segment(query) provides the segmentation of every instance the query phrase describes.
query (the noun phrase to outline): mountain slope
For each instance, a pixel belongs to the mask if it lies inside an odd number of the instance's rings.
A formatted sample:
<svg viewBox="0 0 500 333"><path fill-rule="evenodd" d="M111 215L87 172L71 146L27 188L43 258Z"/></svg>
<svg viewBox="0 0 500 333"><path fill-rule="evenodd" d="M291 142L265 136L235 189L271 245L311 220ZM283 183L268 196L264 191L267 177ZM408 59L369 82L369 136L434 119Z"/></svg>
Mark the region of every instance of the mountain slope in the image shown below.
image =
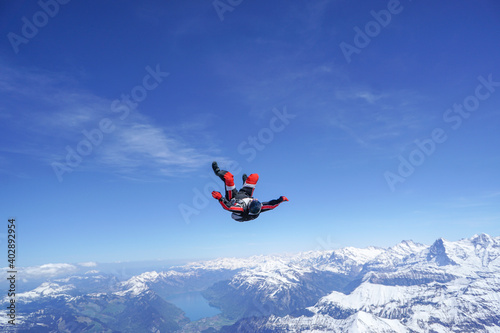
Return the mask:
<svg viewBox="0 0 500 333"><path fill-rule="evenodd" d="M160 272L146 272L120 282L116 277L93 271L86 274L50 280L30 291L17 295L19 321L18 330L59 331L139 332L144 331L169 332L196 332L200 326L208 332L477 332L500 332L500 237L494 238L484 234L453 242L438 238L431 246L405 241L387 249L372 247L362 249L346 248L329 251L313 251L290 255L257 256L248 258L226 258L189 264ZM222 315L191 324L182 311L167 301L169 296L187 292L201 292L211 303L222 311ZM2 306L7 304L4 298Z"/></svg>
<svg viewBox="0 0 500 333"><path fill-rule="evenodd" d="M287 315L283 316L271 315L264 319L244 319L231 327L226 328L223 332L245 332L245 328L261 332L452 332L500 332L500 242L500 238L493 238L484 234L456 242L451 242L440 239L430 246L404 242L385 251L366 263L362 271L361 283L350 292L333 291L320 299L314 305L307 308L308 313L300 316Z"/></svg>

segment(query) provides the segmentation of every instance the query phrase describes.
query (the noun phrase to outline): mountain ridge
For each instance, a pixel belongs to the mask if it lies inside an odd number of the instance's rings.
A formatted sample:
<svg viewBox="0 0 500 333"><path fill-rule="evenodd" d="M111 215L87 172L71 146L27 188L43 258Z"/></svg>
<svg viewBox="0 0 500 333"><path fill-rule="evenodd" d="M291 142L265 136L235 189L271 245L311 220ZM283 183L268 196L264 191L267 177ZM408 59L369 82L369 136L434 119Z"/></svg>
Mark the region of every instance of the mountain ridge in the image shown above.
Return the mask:
<svg viewBox="0 0 500 333"><path fill-rule="evenodd" d="M500 332L500 261L500 237L492 237L486 234L479 234L457 241L450 241L440 238L429 246L406 240L388 248L369 247L362 249L350 247L326 251L311 251L294 254L255 256L247 258L222 258L172 267L166 271L148 271L122 281L111 275L106 275L93 270L81 275L49 280L32 290L19 295L18 300L24 309L20 314L20 328L46 330L64 325L82 330L128 330L113 317L125 319L137 331L141 325L160 332L166 329L182 332L195 332L202 327L209 332L412 332ZM219 308L223 314L202 324L189 323L182 310L167 302L168 296L193 291L202 293L210 304ZM133 309L140 305L144 311L134 314Z"/></svg>

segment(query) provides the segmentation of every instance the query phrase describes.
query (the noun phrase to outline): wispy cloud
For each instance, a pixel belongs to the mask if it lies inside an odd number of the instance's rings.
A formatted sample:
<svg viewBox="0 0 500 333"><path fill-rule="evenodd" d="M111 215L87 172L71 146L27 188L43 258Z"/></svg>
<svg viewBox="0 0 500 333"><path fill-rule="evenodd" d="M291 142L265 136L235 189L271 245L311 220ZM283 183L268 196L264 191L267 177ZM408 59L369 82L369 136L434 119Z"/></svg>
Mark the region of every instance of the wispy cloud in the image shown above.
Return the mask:
<svg viewBox="0 0 500 333"><path fill-rule="evenodd" d="M37 266L19 267L17 268L18 274L22 279L24 281L30 281L42 279L45 280L58 277L70 275L83 272L88 269L92 267L96 267L99 265L94 262L85 262L74 265L66 263L50 263ZM6 272L8 271L8 267L2 267L0 271Z"/></svg>
<svg viewBox="0 0 500 333"><path fill-rule="evenodd" d="M428 114L423 114L420 105L423 98L413 91L389 91L379 92L372 89L351 87L347 89L339 89L335 91L334 99L330 101L332 110L328 114L326 123L343 131L363 147L378 148L383 148L387 150L402 149L420 135L421 131L429 130L431 120Z"/></svg>
<svg viewBox="0 0 500 333"><path fill-rule="evenodd" d="M370 104L374 104L377 101L387 96L380 93L376 93L367 89L357 89L351 88L348 90L343 90L339 89L335 91L335 95L336 99L344 101L351 100L356 100L360 99Z"/></svg>
<svg viewBox="0 0 500 333"><path fill-rule="evenodd" d="M171 123L166 128L150 117L144 115L148 110L133 110L128 117L122 119L111 111L111 100L74 87L72 79L58 74L4 67L3 71L6 75L0 81L0 92L7 93L7 102L12 105L7 116L11 118L11 131L22 133L24 140L12 141L10 145L4 140L0 150L26 155L41 162L49 167L52 162L63 161L67 153L65 147L69 146L73 148L82 140L86 139L82 131L92 131L102 119L107 118L113 121L114 131L105 135L98 147L94 147L92 154L86 157L80 168L89 171L107 172L135 179L170 176L192 171L214 159L217 152L206 140L206 134L201 128L199 121L194 120L192 124L184 123L178 131ZM198 127L199 139L182 137L185 128ZM8 165L8 161L3 161L2 166Z"/></svg>
<svg viewBox="0 0 500 333"><path fill-rule="evenodd" d="M78 265L84 267L96 267L97 265L97 263L93 262L81 262L83 263L79 263Z"/></svg>
<svg viewBox="0 0 500 333"><path fill-rule="evenodd" d="M40 278L45 277L43 278L48 278L65 274L73 273L77 271L77 267L73 265L69 264L61 263L56 264L46 264L39 266L32 266L19 269L22 276L26 279Z"/></svg>
<svg viewBox="0 0 500 333"><path fill-rule="evenodd" d="M497 200L500 196L500 192L491 191L493 192L479 193L476 195L463 196L451 198L447 201L443 202L437 204L449 209L464 209L480 207L494 207L499 206Z"/></svg>
<svg viewBox="0 0 500 333"><path fill-rule="evenodd" d="M492 191L487 193L483 196L486 198L499 198L500 196L500 191Z"/></svg>
<svg viewBox="0 0 500 333"><path fill-rule="evenodd" d="M347 124L347 120L343 117L341 112L337 111L331 115L330 120L330 124L346 133L352 138L359 144L363 146L367 145L366 141L349 125Z"/></svg>
<svg viewBox="0 0 500 333"><path fill-rule="evenodd" d="M142 176L170 176L182 174L195 170L202 165L206 165L214 159L215 150L211 154L197 149L167 130L153 124L145 117L141 115L135 115L133 120L123 124L103 147L97 154L97 163L110 168L126 176L138 178Z"/></svg>

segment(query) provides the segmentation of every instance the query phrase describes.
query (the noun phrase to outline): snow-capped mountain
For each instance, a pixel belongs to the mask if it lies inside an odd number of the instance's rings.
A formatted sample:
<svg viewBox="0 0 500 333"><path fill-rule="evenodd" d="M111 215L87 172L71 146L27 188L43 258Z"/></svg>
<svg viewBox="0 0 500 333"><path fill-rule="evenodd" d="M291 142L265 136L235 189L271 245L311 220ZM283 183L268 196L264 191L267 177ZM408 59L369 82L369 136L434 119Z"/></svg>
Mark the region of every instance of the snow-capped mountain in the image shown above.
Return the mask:
<svg viewBox="0 0 500 333"><path fill-rule="evenodd" d="M500 332L500 239L481 234L455 242L438 239L431 246L405 241L387 249L372 247L363 249L347 248L328 251L312 251L291 255L257 256L243 259L227 258L193 263L163 271L148 271L121 282L114 276L93 271L83 275L71 275L45 282L33 290L19 294L17 300L22 304L18 328L52 332L63 328L67 329L103 331L210 332ZM168 302L170 295L197 291L223 312L216 317L191 324L181 310Z"/></svg>
<svg viewBox="0 0 500 333"><path fill-rule="evenodd" d="M350 292L334 291L322 297L313 305L305 309L309 312L296 317L292 314L284 316L272 315L264 319L244 319L226 331L299 332L500 332L500 242L500 238L493 238L484 234L456 242L450 242L440 239L430 246L419 245L412 242L404 242L381 253L371 260L365 263L360 284Z"/></svg>

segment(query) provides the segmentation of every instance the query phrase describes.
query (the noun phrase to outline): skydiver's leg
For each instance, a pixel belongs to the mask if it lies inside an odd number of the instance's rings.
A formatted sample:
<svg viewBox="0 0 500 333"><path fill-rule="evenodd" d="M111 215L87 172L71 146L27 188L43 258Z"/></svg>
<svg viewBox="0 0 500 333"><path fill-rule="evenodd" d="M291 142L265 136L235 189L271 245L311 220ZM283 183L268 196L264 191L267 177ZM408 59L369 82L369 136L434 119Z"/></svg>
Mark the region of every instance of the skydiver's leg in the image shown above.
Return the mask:
<svg viewBox="0 0 500 333"><path fill-rule="evenodd" d="M227 200L230 200L236 196L237 192L234 182L234 176L229 172L225 170L222 170L218 167L217 162L214 161L212 164L212 168L213 168L215 174L224 182L225 186L225 196Z"/></svg>
<svg viewBox="0 0 500 333"><path fill-rule="evenodd" d="M256 174L252 174L247 177L242 177L244 178L244 182L243 186L240 190L239 193L244 193L249 197L253 197L253 194L254 190L259 178L258 174L254 173Z"/></svg>
<svg viewBox="0 0 500 333"><path fill-rule="evenodd" d="M224 181L223 174L221 174L221 171L216 161L215 160L212 164L212 168L215 174L216 175Z"/></svg>

